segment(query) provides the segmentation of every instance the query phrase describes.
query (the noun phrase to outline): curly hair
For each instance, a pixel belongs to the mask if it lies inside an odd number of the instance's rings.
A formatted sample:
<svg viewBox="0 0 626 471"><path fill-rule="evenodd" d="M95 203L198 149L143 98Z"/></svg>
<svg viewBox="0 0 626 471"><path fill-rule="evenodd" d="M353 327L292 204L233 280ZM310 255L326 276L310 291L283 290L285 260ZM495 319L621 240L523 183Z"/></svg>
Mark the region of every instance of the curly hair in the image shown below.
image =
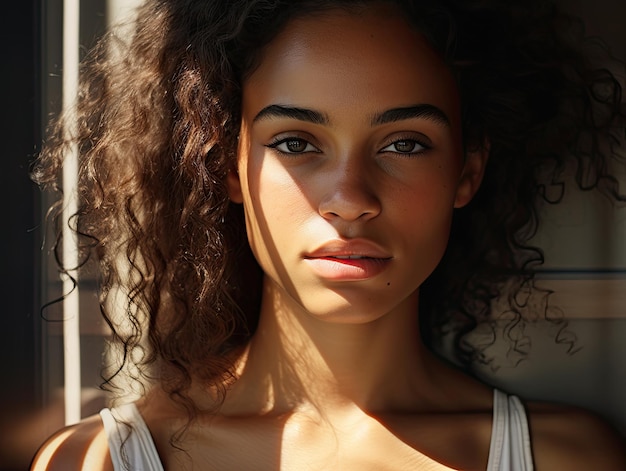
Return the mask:
<svg viewBox="0 0 626 471"><path fill-rule="evenodd" d="M224 387L232 374L233 355L253 335L259 313L261 272L247 245L241 207L229 203L225 176L235 165L241 102L241 85L262 59L263 49L292 18L336 7L358 11L370 2L366 0L149 0L140 8L132 39L127 43L110 32L85 60L76 111L54 122L34 173L36 181L51 188L58 184L67 146L79 145L79 210L71 222L82 241L82 264L96 255L101 269L101 309L125 355L108 380L126 363L137 362L146 376L149 364L167 392L194 411L187 393L193 379ZM532 289L534 272L543 261L542 251L528 243L537 230L540 203L558 203L565 189L562 174L571 161L576 165L576 183L584 189L600 188L618 200L625 200L607 166L612 158L624 159L615 149L624 142L624 113L620 85L608 69L593 65L583 52L584 32L580 22L561 13L550 2L523 0L387 0L402 11L407 21L425 36L453 72L460 90L465 150L488 146L490 157L481 189L469 205L455 212L448 249L437 269L421 287L420 321L426 342L432 344L451 328L456 334L456 352L462 362L485 361L484 349L466 340L476 326L493 323L492 304L504 294L514 323L531 320L525 293ZM126 303L121 318L110 299L121 294ZM139 361L131 355L146 337L149 346ZM75 134L64 138L63 127L71 120ZM557 188L557 198L549 198L551 185ZM121 319L132 327L121 330Z"/></svg>

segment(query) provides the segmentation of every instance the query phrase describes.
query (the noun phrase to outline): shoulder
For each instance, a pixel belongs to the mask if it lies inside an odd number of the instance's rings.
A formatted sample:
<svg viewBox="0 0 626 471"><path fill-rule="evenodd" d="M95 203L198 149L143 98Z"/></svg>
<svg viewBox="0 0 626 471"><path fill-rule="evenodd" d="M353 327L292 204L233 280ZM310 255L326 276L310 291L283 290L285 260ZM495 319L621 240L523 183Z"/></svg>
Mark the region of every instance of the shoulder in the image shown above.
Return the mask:
<svg viewBox="0 0 626 471"><path fill-rule="evenodd" d="M611 470L626 469L626 445L623 438L608 424L593 413L579 408L542 403L528 403L530 433L532 438L533 454L537 470L566 469L570 471L582 470Z"/></svg>
<svg viewBox="0 0 626 471"><path fill-rule="evenodd" d="M113 466L110 458L107 440L101 420L97 414L76 424L65 428L57 432L44 443L34 457L31 467L31 471L57 471L66 470L113 471Z"/></svg>

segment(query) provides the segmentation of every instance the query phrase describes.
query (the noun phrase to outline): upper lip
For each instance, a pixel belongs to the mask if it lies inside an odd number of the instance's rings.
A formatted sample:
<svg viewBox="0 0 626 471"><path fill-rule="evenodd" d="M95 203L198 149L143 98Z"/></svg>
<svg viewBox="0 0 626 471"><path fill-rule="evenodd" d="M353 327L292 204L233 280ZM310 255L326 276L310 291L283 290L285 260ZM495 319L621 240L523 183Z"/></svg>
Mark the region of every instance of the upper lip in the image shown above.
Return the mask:
<svg viewBox="0 0 626 471"><path fill-rule="evenodd" d="M377 244L367 239L352 239L348 240L340 239L335 239L324 243L314 250L305 254L305 258L319 258L344 256L357 256L380 259L391 259L391 255Z"/></svg>

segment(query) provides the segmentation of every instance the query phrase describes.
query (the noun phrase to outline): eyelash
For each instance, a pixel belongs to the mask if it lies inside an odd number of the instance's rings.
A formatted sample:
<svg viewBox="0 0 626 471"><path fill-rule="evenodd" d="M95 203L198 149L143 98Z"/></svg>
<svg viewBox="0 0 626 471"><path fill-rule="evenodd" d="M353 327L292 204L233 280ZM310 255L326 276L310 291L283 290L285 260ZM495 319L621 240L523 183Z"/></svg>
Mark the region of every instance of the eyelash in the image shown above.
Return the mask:
<svg viewBox="0 0 626 471"><path fill-rule="evenodd" d="M432 147L424 142L413 138L401 138L393 141L385 146L379 150L379 153L384 153L389 152L397 154L404 156L413 156L418 155L422 153L431 149ZM394 147L401 143L408 143L413 145L410 151L401 151L396 148L391 150L385 150ZM419 146L419 149L414 149Z"/></svg>
<svg viewBox="0 0 626 471"><path fill-rule="evenodd" d="M265 147L273 149L278 152L284 155L299 155L312 152L318 153L322 152L318 148L305 139L299 137L293 136L283 138L279 138L273 141ZM291 142L297 142L306 146L303 151L290 151L288 148L284 149L280 148L283 144L287 146Z"/></svg>

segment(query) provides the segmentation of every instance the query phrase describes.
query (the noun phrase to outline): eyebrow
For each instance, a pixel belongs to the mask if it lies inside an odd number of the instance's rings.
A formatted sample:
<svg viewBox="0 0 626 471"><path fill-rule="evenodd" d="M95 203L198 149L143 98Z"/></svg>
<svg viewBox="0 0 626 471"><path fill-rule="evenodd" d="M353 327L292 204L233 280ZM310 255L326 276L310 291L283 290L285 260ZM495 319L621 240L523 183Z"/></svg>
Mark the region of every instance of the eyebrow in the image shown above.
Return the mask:
<svg viewBox="0 0 626 471"><path fill-rule="evenodd" d="M327 125L329 122L328 116L315 110L274 104L264 108L254 117L253 122L273 118L287 118L314 123L315 124Z"/></svg>
<svg viewBox="0 0 626 471"><path fill-rule="evenodd" d="M372 126L380 125L404 120L415 119L427 119L446 126L450 127L450 121L446 114L439 108L433 105L427 104L420 104L418 105L390 109L378 114L374 115L371 121ZM273 104L264 108L254 117L253 122L274 118L286 118L309 122L315 124L328 125L330 121L327 115L318 111L309 109L282 105Z"/></svg>
<svg viewBox="0 0 626 471"><path fill-rule="evenodd" d="M380 125L404 120L420 118L430 120L448 127L450 126L450 121L446 114L439 108L433 105L427 104L420 104L418 105L391 109L375 115L374 116L371 121L372 125Z"/></svg>

